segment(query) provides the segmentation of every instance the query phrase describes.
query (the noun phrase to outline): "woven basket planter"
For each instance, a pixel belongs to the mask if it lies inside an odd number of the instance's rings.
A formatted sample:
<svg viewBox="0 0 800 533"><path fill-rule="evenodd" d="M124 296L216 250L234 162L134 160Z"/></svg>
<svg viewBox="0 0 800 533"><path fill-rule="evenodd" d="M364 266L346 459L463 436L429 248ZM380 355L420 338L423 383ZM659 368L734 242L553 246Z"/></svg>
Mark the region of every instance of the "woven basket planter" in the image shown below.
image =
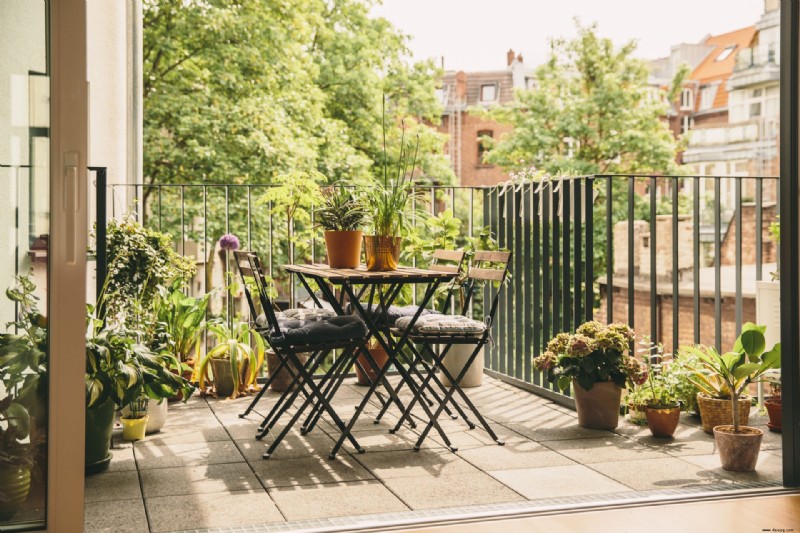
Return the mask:
<svg viewBox="0 0 800 533"><path fill-rule="evenodd" d="M713 427L721 425L729 425L733 422L732 413L732 402L728 399L721 399L711 398L702 394L698 394L697 401L700 413L703 429L706 433L713 434ZM749 397L739 399L739 423L742 425L747 425L751 406L751 401Z"/></svg>

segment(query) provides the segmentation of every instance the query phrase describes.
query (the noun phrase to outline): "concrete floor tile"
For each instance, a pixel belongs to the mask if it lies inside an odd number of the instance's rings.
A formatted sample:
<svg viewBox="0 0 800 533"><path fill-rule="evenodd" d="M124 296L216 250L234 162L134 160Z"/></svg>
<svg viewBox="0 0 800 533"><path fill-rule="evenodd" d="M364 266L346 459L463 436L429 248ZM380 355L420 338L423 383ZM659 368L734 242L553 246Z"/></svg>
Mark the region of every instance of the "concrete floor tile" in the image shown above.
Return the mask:
<svg viewBox="0 0 800 533"><path fill-rule="evenodd" d="M724 482L724 478L710 470L677 458L670 458L631 460L592 464L591 468L635 490L647 490L666 489L680 487L697 487Z"/></svg>
<svg viewBox="0 0 800 533"><path fill-rule="evenodd" d="M640 444L635 440L612 434L601 438L548 441L544 445L548 448L578 463L585 464L646 459L667 458L667 454L650 447Z"/></svg>
<svg viewBox="0 0 800 533"><path fill-rule="evenodd" d="M373 480L376 478L370 472L348 455L342 453L334 460L329 460L326 455L305 458L291 459L282 459L276 458L249 463L264 486L270 489L278 487L311 485L355 481Z"/></svg>
<svg viewBox="0 0 800 533"><path fill-rule="evenodd" d="M471 472L437 476L403 477L388 479L383 482L391 491L399 496L402 501L413 509L424 509L458 507L495 503L504 503L524 500L521 496L483 472Z"/></svg>
<svg viewBox="0 0 800 533"><path fill-rule="evenodd" d="M85 477L85 502L89 503L101 501L139 499L143 498L140 485L138 471L108 471Z"/></svg>
<svg viewBox="0 0 800 533"><path fill-rule="evenodd" d="M178 401L169 401L169 412L178 412L190 409L201 408L206 409L210 408L205 398L200 397L199 394L194 393L186 402Z"/></svg>
<svg viewBox="0 0 800 533"><path fill-rule="evenodd" d="M429 476L436 477L447 474L472 473L479 471L474 467L455 454L449 451L432 449L423 449L418 452L408 451L369 452L356 456L357 460L380 479L388 479L400 477L414 477Z"/></svg>
<svg viewBox="0 0 800 533"><path fill-rule="evenodd" d="M344 516L352 516L407 511L408 507L382 484L376 481L340 483L306 486L284 487L270 490L270 495L287 520L297 520Z"/></svg>
<svg viewBox="0 0 800 533"><path fill-rule="evenodd" d="M516 469L492 471L487 473L493 477L530 500L596 494L609 494L630 491L630 488L599 473L583 465L568 465L537 468Z"/></svg>
<svg viewBox="0 0 800 533"><path fill-rule="evenodd" d="M283 439L273 454L271 459L299 458L310 457L327 457L336 442L326 434L318 429L307 435L303 436L295 434L289 434ZM244 440L235 441L236 445L248 462L259 462L263 460L262 455L274 440L268 436L261 441L255 440L252 436Z"/></svg>
<svg viewBox="0 0 800 533"><path fill-rule="evenodd" d="M552 419L540 422L527 421L525 422L508 422L501 424L505 427L536 442L542 442L558 440L567 440L583 438L595 438L607 436L614 433L608 431L583 428L578 426L577 419L556 414Z"/></svg>
<svg viewBox="0 0 800 533"><path fill-rule="evenodd" d="M224 441L230 439L228 432L224 426L218 423L215 425L173 424L168 422L160 432L146 436L144 441L156 445L179 444L189 444L216 441Z"/></svg>
<svg viewBox="0 0 800 533"><path fill-rule="evenodd" d="M701 467L722 477L736 481L743 482L768 481L773 482L781 482L783 478L782 465L782 461L780 457L770 453L766 453L762 450L759 456L755 472L734 472L722 470L719 454L690 456L683 459L688 462Z"/></svg>
<svg viewBox="0 0 800 533"><path fill-rule="evenodd" d="M89 502L84 505L84 533L149 533L147 516L142 498L127 500Z"/></svg>
<svg viewBox="0 0 800 533"><path fill-rule="evenodd" d="M136 470L136 463L133 449L133 445L128 442L119 440L114 442L114 446L109 450L113 455L108 471L123 471ZM124 447L117 447L118 442L123 444Z"/></svg>
<svg viewBox="0 0 800 533"><path fill-rule="evenodd" d="M459 450L456 454L483 471L510 469L531 468L575 464L572 460L558 453L551 451L543 445L526 440L508 442L501 446L495 444L472 449Z"/></svg>
<svg viewBox="0 0 800 533"><path fill-rule="evenodd" d="M215 427L220 425L218 420L214 414L210 409L190 409L182 411L176 412L169 411L166 425L173 425L178 426L191 425L197 427Z"/></svg>
<svg viewBox="0 0 800 533"><path fill-rule="evenodd" d="M240 462L245 460L232 441L218 441L202 443L184 444L171 444L163 445L151 444L145 441L138 443L135 448L137 463L140 470L159 468Z"/></svg>
<svg viewBox="0 0 800 533"><path fill-rule="evenodd" d="M249 490L262 490L263 488L247 463L227 463L225 464L205 465L189 467L164 468L145 470L141 472L143 490L146 498L165 496L220 492L233 492Z"/></svg>
<svg viewBox="0 0 800 533"><path fill-rule="evenodd" d="M267 493L263 491L246 491L227 493L213 493L171 496L146 499L146 505L151 527L153 533L177 530L242 526L284 521L283 517Z"/></svg>
<svg viewBox="0 0 800 533"><path fill-rule="evenodd" d="M655 438L648 434L638 439L640 443L661 451L676 457L682 457L690 455L708 455L716 452L716 444L713 437L704 432L701 427L697 427L688 425L679 425L672 439Z"/></svg>

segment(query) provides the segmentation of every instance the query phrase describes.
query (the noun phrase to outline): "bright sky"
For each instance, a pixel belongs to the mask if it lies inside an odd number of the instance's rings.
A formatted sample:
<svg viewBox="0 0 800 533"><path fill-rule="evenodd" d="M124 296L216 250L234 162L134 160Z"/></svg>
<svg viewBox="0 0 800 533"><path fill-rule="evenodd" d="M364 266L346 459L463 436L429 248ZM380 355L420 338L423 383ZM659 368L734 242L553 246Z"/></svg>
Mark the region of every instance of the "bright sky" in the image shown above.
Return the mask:
<svg viewBox="0 0 800 533"><path fill-rule="evenodd" d="M506 68L506 53L509 48L523 54L526 64L534 66L546 60L549 37L571 37L575 35L574 17L578 17L584 25L598 21L600 34L619 44L635 38L638 42L638 56L647 60L667 56L672 45L683 42L698 43L705 35L723 33L755 24L763 11L763 0L412 0L383 0L383 5L375 7L373 13L385 17L403 32L412 36L410 47L416 59L436 58L438 64L443 55L446 70L495 70Z"/></svg>

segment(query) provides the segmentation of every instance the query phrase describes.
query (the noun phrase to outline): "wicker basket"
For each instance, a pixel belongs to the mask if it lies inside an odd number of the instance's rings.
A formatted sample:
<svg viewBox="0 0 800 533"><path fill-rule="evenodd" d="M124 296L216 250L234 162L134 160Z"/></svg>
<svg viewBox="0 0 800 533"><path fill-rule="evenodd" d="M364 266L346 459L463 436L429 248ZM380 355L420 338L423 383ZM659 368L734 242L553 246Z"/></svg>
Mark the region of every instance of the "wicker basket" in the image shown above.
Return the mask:
<svg viewBox="0 0 800 533"><path fill-rule="evenodd" d="M723 425L730 425L732 422L732 404L730 399L718 399L709 397L698 393L697 400L703 428L706 433L712 434L714 426ZM751 406L751 401L749 397L739 398L739 423L742 425L747 425Z"/></svg>

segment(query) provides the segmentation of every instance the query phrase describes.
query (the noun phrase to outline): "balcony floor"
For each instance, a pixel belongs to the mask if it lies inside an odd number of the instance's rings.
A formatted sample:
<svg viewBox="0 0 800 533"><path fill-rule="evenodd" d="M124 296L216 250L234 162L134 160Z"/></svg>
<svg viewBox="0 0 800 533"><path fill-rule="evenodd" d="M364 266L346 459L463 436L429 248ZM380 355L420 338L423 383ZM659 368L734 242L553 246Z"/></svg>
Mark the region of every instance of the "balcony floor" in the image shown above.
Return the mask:
<svg viewBox="0 0 800 533"><path fill-rule="evenodd" d="M484 375L484 385L467 392L506 443L499 447L480 429L470 430L460 421L446 421L443 425L459 451L452 454L430 435L421 452L411 451L417 434L407 427L394 436L386 432L397 420L388 414L379 426L365 413L356 425L356 437L367 452L359 456L347 444L335 462L326 459L337 430L324 422L308 436L291 433L268 462L260 458L270 437L260 442L253 439L260 418L255 412L245 420L237 417L251 399L225 400L193 398L186 404L171 404L167 425L162 431L132 445L115 436L110 471L86 479L86 531L155 532L192 530L241 531L312 529L359 524L400 523L416 519L452 516L468 512L499 513L635 499L641 497L672 498L699 493L779 486L781 478L780 435L766 431L765 417L754 410L750 421L765 431L757 472L744 474L722 471L713 438L702 431L697 418L684 414L674 440L653 439L647 429L622 421L615 432L580 429L573 411ZM347 384L337 394L335 404L340 415L350 414L366 388ZM258 406L263 413L278 397L269 392ZM379 405L373 402L366 410L374 415Z"/></svg>

